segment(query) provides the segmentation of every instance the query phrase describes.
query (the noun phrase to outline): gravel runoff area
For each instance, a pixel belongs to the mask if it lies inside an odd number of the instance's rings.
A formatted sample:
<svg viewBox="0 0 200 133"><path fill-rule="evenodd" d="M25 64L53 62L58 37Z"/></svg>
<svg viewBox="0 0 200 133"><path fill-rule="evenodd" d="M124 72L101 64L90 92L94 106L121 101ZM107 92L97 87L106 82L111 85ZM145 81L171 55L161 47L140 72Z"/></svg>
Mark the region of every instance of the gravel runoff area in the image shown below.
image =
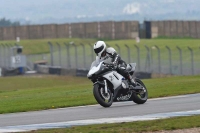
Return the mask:
<svg viewBox="0 0 200 133"><path fill-rule="evenodd" d="M200 133L200 127L198 128L185 129L173 130L168 130L167 132L167 130L152 132L147 132L150 133Z"/></svg>

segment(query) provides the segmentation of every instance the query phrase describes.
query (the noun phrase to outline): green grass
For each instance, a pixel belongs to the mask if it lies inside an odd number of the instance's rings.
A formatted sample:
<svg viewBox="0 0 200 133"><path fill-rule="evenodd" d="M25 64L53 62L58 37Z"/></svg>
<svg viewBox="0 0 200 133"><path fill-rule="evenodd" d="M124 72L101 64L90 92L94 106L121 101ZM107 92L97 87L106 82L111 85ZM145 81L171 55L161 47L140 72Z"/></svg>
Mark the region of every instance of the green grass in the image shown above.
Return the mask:
<svg viewBox="0 0 200 133"><path fill-rule="evenodd" d="M146 121L132 122L127 123L107 124L91 125L85 126L81 126L68 128L60 129L50 129L46 130L30 131L33 133L134 133L149 132L153 132L157 131L166 130L170 131L178 129L186 129L191 128L200 127L200 115L196 115L198 116L184 117L179 117L167 119L154 120L150 121Z"/></svg>
<svg viewBox="0 0 200 133"><path fill-rule="evenodd" d="M0 114L5 113L20 112L27 111L48 109L66 107L84 105L93 104L97 103L94 98L92 92L92 84L87 78L48 76L37 76L35 77L14 77L0 78L0 104L1 102ZM190 62L190 53L187 47L191 47L194 51L194 61L199 62L200 56L200 39L180 38L174 38L172 39L159 37L155 39L143 39L137 45L134 39L124 40L105 40L106 43L118 50L115 44L119 44L121 48L121 55L123 59L127 58L127 50L124 44L126 44L130 47L131 53L131 62L135 62L137 58L135 44L140 48L140 57L142 61L145 61L147 52L144 46L145 45L151 49L153 58L152 63L157 63L156 59L157 57L157 50L152 47L156 45L161 49L161 60L168 63L168 53L166 46L170 47L172 51L173 64L176 64L179 59L179 54L176 46L179 46L183 51L183 62ZM153 121L113 124L109 124L90 126L75 127L68 129L44 130L40 132L113 132L141 132L163 130L170 130L196 127L200 127L200 116L195 116L193 117L183 117L164 120L157 120ZM143 80L149 91L149 98L180 95L185 94L200 93L200 76L183 76L177 77L155 79ZM98 39L82 39L72 38L70 39L53 39L23 40L19 43L24 47L23 53L28 54L32 54L49 53L49 47L47 43L49 41L55 44L57 42L61 44L64 42L68 43L72 41L77 44L81 43L86 44L90 43L94 44ZM13 44L16 41L0 41L0 46L2 43ZM88 56L91 56L90 45L86 46ZM79 45L78 51L82 57L82 49ZM74 49L70 51L70 55L74 55ZM198 68L198 65L194 66Z"/></svg>
<svg viewBox="0 0 200 133"><path fill-rule="evenodd" d="M171 51L172 59L172 66L175 67L179 66L180 62L179 52L176 46L178 46L182 49L182 53L183 65L186 69L191 67L191 54L188 48L188 46L193 49L194 57L194 63L195 68L196 68L200 67L199 58L200 60L200 39L183 39L179 38L175 39L164 39L160 38L158 39L141 39L141 42L137 44L135 40L134 39L120 40L105 40L106 43L115 48L118 52L119 53L118 49L115 44L118 44L121 48L120 52L121 54L122 59L128 62L128 49L123 45L127 44L131 53L130 55L131 57L130 62L137 62L137 50L135 47L135 45L139 47L140 49L140 60L141 66L144 69L146 63L147 55L147 51L145 47L145 45L150 48L151 56L150 62L152 66L157 66L158 62L158 52L156 48L153 46L157 45L160 49L161 53L161 65L167 67L169 66L169 54L167 49L166 46L169 46L172 52ZM93 53L93 57L95 55L88 44L90 44L89 43L93 45L98 39L86 39L70 38L66 39L62 38L60 39L47 39L25 40L21 40L20 44L24 47L23 53L26 54L36 54L47 53L46 58L47 62L51 62L50 58L48 41L51 41L54 45L56 50L58 51L57 46L56 48L56 43L57 41L60 45L61 43L62 53L62 59L61 59L63 63L66 63L67 59L66 52L66 47L63 42L69 43L70 42L74 42L78 47L77 46L78 54L78 64L83 67L83 50L81 46L78 44L82 43L87 45L85 45L86 51L86 64L90 64L91 63L92 53ZM71 62L72 66L75 66L75 56L74 47L70 47ZM54 55L55 64L58 65L58 62L59 56L58 52L55 52ZM33 62L40 60L42 60L42 56L39 56L29 59ZM3 43L12 44L16 43L14 42L16 41L0 41L0 45ZM174 74L179 72L173 72Z"/></svg>
<svg viewBox="0 0 200 133"><path fill-rule="evenodd" d="M94 102L93 98L89 95L91 95L91 89L89 89L90 84L88 80L85 78L70 77L48 76L46 77L42 76L36 77L24 77L0 78L1 89L0 90L0 98L1 104L0 113L5 113L18 112L34 110L40 110L53 108L64 107L83 105L85 105L94 103Z"/></svg>
<svg viewBox="0 0 200 133"><path fill-rule="evenodd" d="M34 54L49 53L49 47L48 43L49 41L53 43L54 44L58 43L57 42L63 45L65 45L62 43L67 42L65 43L73 42L77 44L83 43L84 44L89 43L93 43L97 40L93 39L85 39L71 38L73 39L67 38L61 38L59 39L42 39L26 40L21 40L18 44L22 46L23 46L23 53L26 54ZM11 44L13 45L17 42L15 41L0 41L0 45L3 44Z"/></svg>
<svg viewBox="0 0 200 133"><path fill-rule="evenodd" d="M109 41L108 43L112 46L116 45L114 44L119 44L121 45L126 44L130 47L131 53L132 61L135 61L137 56L136 53L137 52L135 47L134 45L135 43L140 49L140 58L142 59L146 59L147 51L145 47L144 47L145 45L151 49L149 50L153 53L152 54L153 61L157 60L158 52L156 48L153 46L157 45L160 49L161 53L161 60L169 60L168 51L166 47L167 46L171 49L172 53L172 59L176 61L179 60L179 52L176 46L178 46L182 49L183 61L184 63L184 60L190 61L191 57L190 55L190 51L188 50L188 46L194 50L194 59L195 61L199 61L200 55L200 48L199 50L200 44L200 39L142 39L140 43L136 44L135 42L135 40L125 40ZM122 55L122 57L127 58L127 49L128 48L122 47L121 48L122 53L125 53L125 55ZM116 46L115 48L117 49Z"/></svg>
<svg viewBox="0 0 200 133"><path fill-rule="evenodd" d="M49 47L47 44L48 41L52 41L50 42L55 43L57 42L61 44L65 43L64 42L68 43L72 41L77 44L84 43L82 44L86 44L90 43L93 44L99 39L83 39L73 38L67 39L61 38L63 39L44 39L26 40L22 40L20 41L22 42L18 43L24 47L24 53L27 54L47 53L49 52ZM181 47L182 48L187 49L187 46L189 46L194 49L199 48L200 46L200 39L141 39L141 42L136 45L141 46L146 45L150 47L151 47L155 45L159 46L162 49L166 49L165 47L166 45L172 48L172 50L177 50L176 47L177 46ZM110 45L115 47L115 44L119 44L120 46L126 44L130 46L132 48L134 48L134 44L136 44L136 41L133 39L130 39L126 40L106 40L104 41ZM2 43L7 44L12 44L17 43L14 41L0 41L0 46Z"/></svg>
<svg viewBox="0 0 200 133"><path fill-rule="evenodd" d="M179 52L176 46L180 47L182 50L182 55L183 69L185 70L191 68L191 54L188 48L188 46L193 49L194 57L194 62L195 70L200 67L200 39L191 39L187 38L187 39L178 38L174 39L159 38L157 39L141 39L141 42L137 44L135 39L120 40L105 40L105 42L116 49L119 54L119 50L115 44L118 44L120 47L120 55L122 59L129 63L131 62L135 62L138 63L137 54L137 50L135 45L140 48L140 70L145 71L147 63L147 49L145 48L145 44L150 50L150 61L151 69L155 69L158 65L158 50L153 46L157 45L160 49L161 56L160 58L162 67L169 67L169 53L166 46L169 46L171 50L172 68L172 74L180 74L180 59ZM94 52L88 44L93 44L99 39L86 39L70 38L66 39L62 38L60 39L47 39L25 40L21 40L20 44L24 47L23 54L38 54L47 53L44 56L50 65L51 60L50 58L48 41L51 41L54 45L55 51L59 51L56 44L57 41L61 46L61 57L62 67L66 67L67 62L68 58L66 52L66 47L64 43L74 42L77 46L78 58L78 67L83 67L84 65L83 51L82 46L78 45L81 43L85 44L86 52L86 64L88 69L95 55ZM70 49L71 62L70 63L72 67L75 67L75 50L73 46L71 46ZM41 54L37 56L31 56L31 58L26 58L30 61L35 62L44 58ZM54 52L54 65L59 65L59 56L58 52ZM0 45L3 43L12 44L16 41L0 41ZM128 49L124 46L126 43L129 47L130 53L130 62L129 62L128 57Z"/></svg>
<svg viewBox="0 0 200 133"><path fill-rule="evenodd" d="M188 36L182 36L184 37L176 36L171 37L165 36L159 36L153 39L195 39L195 38Z"/></svg>
<svg viewBox="0 0 200 133"><path fill-rule="evenodd" d="M162 78L154 79L144 80L145 84L147 84L147 86L149 90L149 98L162 97L169 96L180 95L190 93L199 93L200 91L200 87L198 82L200 81L200 76L180 76L182 77L176 76L178 77Z"/></svg>
<svg viewBox="0 0 200 133"><path fill-rule="evenodd" d="M97 104L93 96L92 89L92 82L86 78L54 76L37 76L33 77L21 76L16 77L12 77L0 78L0 104L1 102L0 114L5 113L21 112L28 111L49 109L76 106L86 105L93 104ZM186 76L166 78L153 79L143 80L148 89L149 93L149 98L155 98L159 97L180 95L185 94L200 93L200 75L198 76Z"/></svg>

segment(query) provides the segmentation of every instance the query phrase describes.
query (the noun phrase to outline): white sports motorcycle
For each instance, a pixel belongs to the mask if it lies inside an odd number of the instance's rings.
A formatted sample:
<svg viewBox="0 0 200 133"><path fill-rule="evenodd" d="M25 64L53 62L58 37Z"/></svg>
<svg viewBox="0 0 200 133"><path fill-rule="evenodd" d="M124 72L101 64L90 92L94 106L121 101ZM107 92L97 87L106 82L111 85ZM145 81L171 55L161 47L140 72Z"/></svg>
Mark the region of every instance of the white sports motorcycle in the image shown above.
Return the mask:
<svg viewBox="0 0 200 133"><path fill-rule="evenodd" d="M115 70L113 65L105 64L102 60L97 66L93 66L88 73L87 77L92 80L93 84L94 82L93 94L96 100L101 106L105 107L109 107L111 106L113 102L130 101L132 101L138 104L142 104L146 102L148 98L148 93L147 89L144 84L140 79L136 78L135 77L135 81L137 85L137 87L133 87L126 79ZM135 71L136 63L132 63L128 64L126 69L130 73L131 77L133 75Z"/></svg>

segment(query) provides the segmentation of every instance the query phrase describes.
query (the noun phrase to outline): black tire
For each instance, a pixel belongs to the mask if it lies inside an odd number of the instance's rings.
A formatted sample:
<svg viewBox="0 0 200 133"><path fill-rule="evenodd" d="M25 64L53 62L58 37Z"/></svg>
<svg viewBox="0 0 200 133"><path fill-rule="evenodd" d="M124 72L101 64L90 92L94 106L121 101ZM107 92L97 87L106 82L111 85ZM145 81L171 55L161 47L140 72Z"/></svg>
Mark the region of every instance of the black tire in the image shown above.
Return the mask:
<svg viewBox="0 0 200 133"><path fill-rule="evenodd" d="M108 92L110 96L109 100L107 103L104 98L101 94L101 89L100 91L101 87L97 84L95 86L94 84L93 93L93 94L96 100L101 106L106 107L110 107L112 105L113 101L113 96L109 88L108 87Z"/></svg>
<svg viewBox="0 0 200 133"><path fill-rule="evenodd" d="M147 101L148 97L148 92L146 87L142 81L139 79L137 78L135 79L136 83L137 83L141 85L145 88L146 92L145 91L142 95L139 93L133 93L132 98L133 98L133 102L137 103L138 104L143 104Z"/></svg>

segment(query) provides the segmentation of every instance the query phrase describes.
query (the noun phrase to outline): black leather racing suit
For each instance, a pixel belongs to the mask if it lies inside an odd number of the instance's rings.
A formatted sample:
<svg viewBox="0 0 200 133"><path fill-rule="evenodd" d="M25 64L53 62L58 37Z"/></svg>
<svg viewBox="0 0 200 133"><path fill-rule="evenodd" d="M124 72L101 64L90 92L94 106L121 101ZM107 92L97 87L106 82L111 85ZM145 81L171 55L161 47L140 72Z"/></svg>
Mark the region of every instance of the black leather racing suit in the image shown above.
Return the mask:
<svg viewBox="0 0 200 133"><path fill-rule="evenodd" d="M126 62L122 60L119 54L118 55L114 48L110 47L108 48L106 48L106 54L105 56L100 58L96 57L96 61L95 65L96 63L98 64L99 62L104 60L104 62L108 64L112 64L117 65L116 71L127 79L130 80L131 78L126 68L127 68L127 66Z"/></svg>

